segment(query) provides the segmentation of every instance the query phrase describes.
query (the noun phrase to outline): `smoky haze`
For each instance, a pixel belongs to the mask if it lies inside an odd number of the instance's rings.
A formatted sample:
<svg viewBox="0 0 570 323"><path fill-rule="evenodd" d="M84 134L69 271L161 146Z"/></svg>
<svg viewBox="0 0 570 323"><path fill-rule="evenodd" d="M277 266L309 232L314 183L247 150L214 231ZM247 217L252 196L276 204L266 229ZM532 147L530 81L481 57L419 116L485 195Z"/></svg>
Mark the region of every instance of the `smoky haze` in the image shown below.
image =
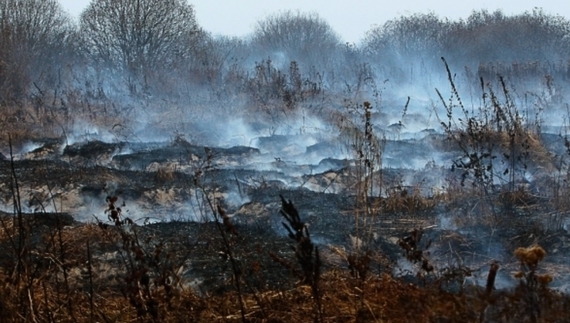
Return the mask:
<svg viewBox="0 0 570 323"><path fill-rule="evenodd" d="M376 163L368 175L385 169L390 185L372 184L373 197L385 198L416 193L429 198L467 186L483 187L487 196L507 187L510 193L523 186L538 196L546 193L537 187L540 179L546 186L567 176L564 142L567 131L570 68L570 20L538 10L508 16L500 11L474 11L464 20L450 20L433 13L398 16L369 30L360 44L345 44L331 25L316 13L286 11L260 18L250 37L212 36L199 25L193 7L182 1L140 1L141 9L128 1L93 0L76 22L69 18L57 1L7 1L0 3L0 120L3 156L9 156L8 133L15 145L17 161L54 155L78 167L149 174L160 183L174 182L177 173L194 175L220 167L222 189L211 194L213 199L224 198L232 215L253 199L241 190L241 185L258 188L303 189L321 193L355 195L346 171ZM142 201L128 206L136 219L209 221L212 215L202 210L208 195L194 188L183 192L142 183L140 187L152 187L154 191L141 194L110 179L104 189L93 186L73 187L66 197L79 220L88 221L105 208L105 197L110 190L123 192L124 201ZM537 143L526 138L521 151L487 143L501 140L488 134L506 129L513 139L523 127L552 139L538 159L528 153ZM480 251L490 257L508 261L510 256L492 236ZM448 231L461 231L461 221L469 222L475 214L454 223L452 212L440 212L437 225ZM474 210L498 216L492 206L484 209L485 198L468 205ZM46 156L37 151L52 139L60 144ZM45 187L29 190L29 196L47 195ZM479 233L474 225L463 232L474 237ZM47 203L47 211L57 211L57 203ZM547 173L554 168L558 178L547 178ZM460 136L465 133L474 134L472 142ZM88 155L90 151L98 151L97 159ZM31 203L26 211L40 210ZM558 227L567 231L566 219ZM550 156L556 160L545 165Z"/></svg>
<svg viewBox="0 0 570 323"><path fill-rule="evenodd" d="M134 34L122 34L119 25L132 23L109 15L96 14L108 10L103 1L94 1L83 12L76 26L72 23L55 1L50 8L58 18L51 22L60 28L47 32L49 36L37 40L27 33L4 38L3 55L8 75L19 75L18 79L5 77L2 90L5 100L24 101L35 98L52 104L50 109L58 112L50 122L57 126L45 125L53 134L79 137L85 134L74 134L86 119L93 119L96 126L120 136L159 141L166 140L176 132L209 144L221 145L240 135L248 145L253 138L269 134L289 134L316 127L305 120L320 119L319 123L333 124L330 111L340 111L348 105L366 100L375 101L375 109L385 115L383 127L402 121L402 111L409 97L407 133L438 126L432 113L439 100L435 88L447 97L450 87L441 57L446 58L464 99L477 100L481 96L480 81L497 84L497 75L502 75L519 96L564 95L568 52L568 21L562 17L546 14L538 9L518 15L508 16L501 12L475 11L467 19L454 21L442 18L435 13L400 16L369 30L360 46L346 45L330 25L315 13L287 11L262 18L255 27L252 36L247 38L213 37L198 26L192 7L180 4L171 8L164 6L156 8L158 18L162 9L174 14L169 20L169 33L156 34L150 26L140 26L143 33L149 35L147 44L135 39ZM17 6L7 1L3 15L12 29L24 32L26 25L35 26L38 22L10 16L9 6ZM24 61L32 62L26 70L21 70ZM222 126L231 119L232 127Z"/></svg>
<svg viewBox="0 0 570 323"><path fill-rule="evenodd" d="M503 79L512 101L528 119L538 121L545 132L560 133L565 119L557 117L564 109L568 77L569 23L564 17L547 14L539 9L516 15L507 15L499 11L475 11L465 20L448 20L434 13L399 16L369 30L360 46L344 44L331 25L317 14L288 10L258 20L250 38L211 36L198 25L194 8L181 2L168 2L153 7L153 1L143 2L151 20L144 25L128 2L92 1L76 22L71 21L56 1L23 3L8 1L2 5L3 34L1 55L3 72L0 82L4 130L25 130L37 137L63 137L67 145L85 141L100 140L104 142L168 142L179 136L194 144L217 147L248 146L259 148L266 162L275 158L316 165L325 158L353 158L352 153L335 142L346 114L351 115L365 100L372 103L374 130L389 142L383 159L388 167L420 168L433 160L445 165L446 155L422 153L403 160L394 141L420 139L431 133L443 133L440 122L446 119L445 106L457 93L465 106L477 107L483 105L485 91L502 92L499 77ZM291 136L282 147L269 147L265 138ZM113 16L119 9L131 12L126 16ZM446 58L451 75L447 74L442 58ZM318 144L329 148L306 150ZM454 82L458 92L454 94L450 82ZM169 12L168 20L163 19L162 12ZM28 139L22 136L23 151ZM133 31L120 26L136 26ZM39 15L24 15L35 10ZM48 23L56 28L41 28Z"/></svg>

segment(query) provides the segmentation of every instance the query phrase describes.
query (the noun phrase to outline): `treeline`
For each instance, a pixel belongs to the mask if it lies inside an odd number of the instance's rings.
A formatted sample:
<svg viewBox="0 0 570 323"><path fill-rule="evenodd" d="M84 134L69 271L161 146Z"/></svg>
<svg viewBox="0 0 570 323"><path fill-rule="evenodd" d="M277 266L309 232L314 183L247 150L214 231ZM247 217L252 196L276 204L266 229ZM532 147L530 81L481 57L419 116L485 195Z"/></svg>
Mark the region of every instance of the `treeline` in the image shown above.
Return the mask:
<svg viewBox="0 0 570 323"><path fill-rule="evenodd" d="M365 87L373 88L373 93L385 79L394 87L403 84L426 84L430 87L446 77L439 57L445 56L452 68L477 82L479 75L490 79L498 74L515 78L549 78L558 82L566 81L570 76L570 21L562 17L545 13L539 9L507 17L501 12L475 11L465 20L454 21L429 13L398 17L368 31L360 44L346 44L327 22L314 13L284 12L266 17L258 22L250 36L242 38L214 37L198 25L193 6L184 0L93 0L77 20L71 19L57 0L5 0L0 3L0 105L4 124L10 120L33 119L35 123L51 118L55 128L65 128L65 119L81 112L93 116L116 109L115 117L135 100L167 100L191 109L210 104L238 113L237 107L245 106L276 119L275 111L293 111L299 103L317 98L323 106L327 95L353 96ZM23 111L24 106L33 108Z"/></svg>

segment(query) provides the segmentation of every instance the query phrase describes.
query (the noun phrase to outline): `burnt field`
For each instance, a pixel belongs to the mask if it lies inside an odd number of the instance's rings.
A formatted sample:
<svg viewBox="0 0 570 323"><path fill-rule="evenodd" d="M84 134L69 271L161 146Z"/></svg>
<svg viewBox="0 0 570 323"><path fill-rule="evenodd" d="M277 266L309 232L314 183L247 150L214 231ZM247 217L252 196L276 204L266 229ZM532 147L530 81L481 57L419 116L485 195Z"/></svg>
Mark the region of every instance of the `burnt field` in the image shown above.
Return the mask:
<svg viewBox="0 0 570 323"><path fill-rule="evenodd" d="M570 322L570 175L570 41L570 21L537 8L515 15L479 10L458 21L423 12L401 16L381 24L374 22L359 44L346 43L319 14L287 11L260 19L247 38L213 35L199 26L192 5L186 1L91 1L78 19L71 19L56 0L4 0L0 5L0 322L466 322Z"/></svg>
<svg viewBox="0 0 570 323"><path fill-rule="evenodd" d="M546 321L560 319L559 307L567 308L570 239L566 183L559 171L568 147L564 136L527 130L508 136L493 128L425 131L378 137L371 118L364 115L361 132L349 132L348 142L318 134L259 136L248 146L209 147L191 143L181 135L164 142L106 142L93 138L68 144L60 138L38 139L4 154L1 161L3 206L1 271L6 279L34 279L28 285L38 297L38 308L59 316L54 304L74 305L79 309L58 309L67 314L86 310L92 302L101 317L123 320L132 315L167 317L171 311L189 313L197 321L239 321L243 312L251 321L292 320L304 316L321 316L324 321L376 320L386 316L390 322L421 318L430 321L494 319L509 316L525 319L538 313ZM407 301L420 298L425 307L408 308ZM517 155L516 163L509 163L508 153ZM33 287L35 279L43 281L41 288ZM365 102L363 112L371 107Z"/></svg>

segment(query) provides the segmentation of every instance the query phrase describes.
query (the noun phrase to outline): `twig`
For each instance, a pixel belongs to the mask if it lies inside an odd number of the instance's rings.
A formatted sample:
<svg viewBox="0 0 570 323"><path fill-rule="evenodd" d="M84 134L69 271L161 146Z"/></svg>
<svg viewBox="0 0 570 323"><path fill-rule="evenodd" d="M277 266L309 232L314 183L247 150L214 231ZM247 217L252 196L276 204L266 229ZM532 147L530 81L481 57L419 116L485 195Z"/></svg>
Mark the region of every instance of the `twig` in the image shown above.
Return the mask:
<svg viewBox="0 0 570 323"><path fill-rule="evenodd" d="M94 321L93 312L94 308L93 295L93 281L92 264L92 260L90 248L90 243L88 239L86 243L87 249L88 267L89 287L89 292L90 312L90 321L92 322Z"/></svg>

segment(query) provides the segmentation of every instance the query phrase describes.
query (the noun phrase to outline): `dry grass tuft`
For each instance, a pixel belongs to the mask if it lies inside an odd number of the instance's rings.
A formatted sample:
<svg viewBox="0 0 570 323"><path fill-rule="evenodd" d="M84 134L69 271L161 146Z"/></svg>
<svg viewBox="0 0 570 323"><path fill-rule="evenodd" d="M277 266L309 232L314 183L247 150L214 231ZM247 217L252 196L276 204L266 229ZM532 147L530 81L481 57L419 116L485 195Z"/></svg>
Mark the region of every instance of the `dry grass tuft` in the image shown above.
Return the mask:
<svg viewBox="0 0 570 323"><path fill-rule="evenodd" d="M543 260L546 255L546 251L542 247L538 246L534 246L526 248L520 248L516 249L515 254L516 258L526 265L530 267L535 267L539 262Z"/></svg>

